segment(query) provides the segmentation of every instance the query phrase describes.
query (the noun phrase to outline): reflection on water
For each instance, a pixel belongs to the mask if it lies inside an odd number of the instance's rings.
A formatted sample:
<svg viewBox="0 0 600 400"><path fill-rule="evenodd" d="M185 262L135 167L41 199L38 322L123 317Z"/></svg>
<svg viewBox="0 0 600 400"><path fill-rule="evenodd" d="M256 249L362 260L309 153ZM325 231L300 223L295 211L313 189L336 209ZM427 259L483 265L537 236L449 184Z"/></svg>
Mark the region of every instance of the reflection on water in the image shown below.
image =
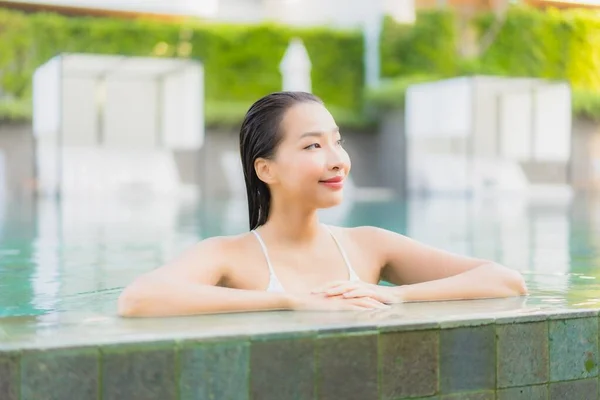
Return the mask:
<svg viewBox="0 0 600 400"><path fill-rule="evenodd" d="M6 204L0 207L0 316L52 314L57 311L89 311L113 314L116 298L122 287L139 274L158 266L200 239L211 236L240 233L247 230L247 207L245 201L233 199L202 204L164 199L142 200L96 200L59 203L47 200ZM346 226L374 225L406 234L418 240L455 252L492 259L522 271L533 294L526 301L537 306L553 306L596 307L600 302L600 268L598 223L600 216L600 199L580 195L571 200L533 200L510 198L479 200L452 198L412 199L407 201L365 202L348 202L343 206L321 212L324 222Z"/></svg>

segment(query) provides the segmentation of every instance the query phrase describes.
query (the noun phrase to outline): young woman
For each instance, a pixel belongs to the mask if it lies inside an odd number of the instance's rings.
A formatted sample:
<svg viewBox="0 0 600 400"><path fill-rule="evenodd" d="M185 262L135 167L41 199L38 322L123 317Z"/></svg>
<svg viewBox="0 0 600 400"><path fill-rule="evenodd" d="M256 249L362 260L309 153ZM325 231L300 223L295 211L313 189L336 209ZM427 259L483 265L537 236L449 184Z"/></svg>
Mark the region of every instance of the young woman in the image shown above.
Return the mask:
<svg viewBox="0 0 600 400"><path fill-rule="evenodd" d="M141 276L125 288L118 301L118 314L129 317L182 315L261 310L353 310L387 308L389 304L402 302L505 297L525 295L527 290L521 275L516 271L486 260L459 256L419 243L397 233L369 226L350 228L328 226L318 221L317 210L337 205L342 201L344 181L350 170L350 160L342 145L341 135L332 116L317 97L303 92L280 92L265 96L251 106L241 126L240 148L249 205L250 232L230 237L216 237L203 240L167 264ZM385 280L399 286L380 286L379 280Z"/></svg>

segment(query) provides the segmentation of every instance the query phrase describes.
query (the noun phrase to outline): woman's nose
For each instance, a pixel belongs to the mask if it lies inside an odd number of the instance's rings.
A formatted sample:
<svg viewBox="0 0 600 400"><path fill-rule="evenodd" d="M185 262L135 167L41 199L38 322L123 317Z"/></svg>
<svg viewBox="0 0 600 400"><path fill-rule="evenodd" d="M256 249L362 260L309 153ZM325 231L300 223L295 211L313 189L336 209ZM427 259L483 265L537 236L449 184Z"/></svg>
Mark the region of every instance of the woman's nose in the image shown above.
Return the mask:
<svg viewBox="0 0 600 400"><path fill-rule="evenodd" d="M328 153L328 168L332 170L338 170L343 169L347 161L347 156L344 150L340 148L332 148Z"/></svg>

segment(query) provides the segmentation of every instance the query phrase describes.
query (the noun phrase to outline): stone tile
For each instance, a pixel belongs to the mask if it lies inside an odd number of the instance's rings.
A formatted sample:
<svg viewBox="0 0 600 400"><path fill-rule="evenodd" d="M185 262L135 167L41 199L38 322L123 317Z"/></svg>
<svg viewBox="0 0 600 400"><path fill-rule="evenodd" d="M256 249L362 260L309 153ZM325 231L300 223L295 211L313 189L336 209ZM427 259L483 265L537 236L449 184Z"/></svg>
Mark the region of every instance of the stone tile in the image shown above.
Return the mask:
<svg viewBox="0 0 600 400"><path fill-rule="evenodd" d="M446 329L466 327L473 327L489 325L493 324L495 322L495 318L491 317L475 317L461 316L454 319L450 319L444 320L439 323L441 329Z"/></svg>
<svg viewBox="0 0 600 400"><path fill-rule="evenodd" d="M378 332L377 326L375 325L373 321L365 322L352 322L340 324L322 324L317 327L317 334L320 336L324 336L341 335L348 334L352 335L361 334L374 334Z"/></svg>
<svg viewBox="0 0 600 400"><path fill-rule="evenodd" d="M548 389L547 385L538 385L536 386L519 387L497 390L497 400L548 400Z"/></svg>
<svg viewBox="0 0 600 400"><path fill-rule="evenodd" d="M361 335L356 334L354 335L340 335L320 337L317 340L317 397L321 400L357 399L365 400L378 399L378 334Z"/></svg>
<svg viewBox="0 0 600 400"><path fill-rule="evenodd" d="M397 332L413 331L432 330L439 329L439 323L430 321L410 321L408 322L404 321L400 322L391 320L393 321L383 321L377 326L380 333Z"/></svg>
<svg viewBox="0 0 600 400"><path fill-rule="evenodd" d="M227 342L185 343L180 349L180 378L179 383L181 400L204 400L213 399L248 400L249 352L249 342Z"/></svg>
<svg viewBox="0 0 600 400"><path fill-rule="evenodd" d="M495 389L495 368L496 364L495 353L495 334L493 325L476 327L440 330L440 393L449 394L470 391L490 389Z"/></svg>
<svg viewBox="0 0 600 400"><path fill-rule="evenodd" d="M496 325L522 323L537 322L545 321L549 319L549 311L544 310L542 311L536 311L528 313L516 313L516 314L497 317L495 321Z"/></svg>
<svg viewBox="0 0 600 400"><path fill-rule="evenodd" d="M300 339L274 340L252 342L250 353L250 375L251 399L261 400L300 399L313 399L315 395L315 340L310 338Z"/></svg>
<svg viewBox="0 0 600 400"><path fill-rule="evenodd" d="M549 386L549 400L563 400L570 399L579 400L598 399L598 379L585 379L576 381L551 383Z"/></svg>
<svg viewBox="0 0 600 400"><path fill-rule="evenodd" d="M554 382L559 381L578 379L598 376L598 318L578 318L576 319L569 319L549 321L550 376L550 380Z"/></svg>
<svg viewBox="0 0 600 400"><path fill-rule="evenodd" d="M482 392L475 392L461 393L441 396L439 400L495 400L495 395L494 391L486 391Z"/></svg>
<svg viewBox="0 0 600 400"><path fill-rule="evenodd" d="M526 323L500 325L496 327L497 347L497 388L534 385L548 382L549 374L548 364L549 359L548 352L548 326L546 321L542 322Z"/></svg>
<svg viewBox="0 0 600 400"><path fill-rule="evenodd" d="M24 352L21 361L21 400L48 400L79 399L98 399L99 387L99 351L93 347L84 349L74 349Z"/></svg>
<svg viewBox="0 0 600 400"><path fill-rule="evenodd" d="M549 315L549 319L552 320L570 319L592 317L597 317L599 310L597 309L569 309L565 310L553 310Z"/></svg>
<svg viewBox="0 0 600 400"><path fill-rule="evenodd" d="M295 330L271 332L265 334L253 335L247 336L246 338L251 341L256 340L256 341L277 340L289 340L296 339L315 338L318 334L317 330L311 328L305 327L301 328L305 330L296 330L296 327L294 327Z"/></svg>
<svg viewBox="0 0 600 400"><path fill-rule="evenodd" d="M102 386L103 400L171 400L176 398L176 386L175 373L176 369L175 356L175 348L173 343L163 344L107 346L101 349L102 359Z"/></svg>
<svg viewBox="0 0 600 400"><path fill-rule="evenodd" d="M406 332L396 333L385 333L380 335L381 390L382 400L419 396L424 397L436 394L438 387L439 331L429 331Z"/></svg>
<svg viewBox="0 0 600 400"><path fill-rule="evenodd" d="M13 352L9 352L5 353L3 351L0 355L0 399L13 400L19 399L19 379L20 375L19 370L20 360L19 353Z"/></svg>

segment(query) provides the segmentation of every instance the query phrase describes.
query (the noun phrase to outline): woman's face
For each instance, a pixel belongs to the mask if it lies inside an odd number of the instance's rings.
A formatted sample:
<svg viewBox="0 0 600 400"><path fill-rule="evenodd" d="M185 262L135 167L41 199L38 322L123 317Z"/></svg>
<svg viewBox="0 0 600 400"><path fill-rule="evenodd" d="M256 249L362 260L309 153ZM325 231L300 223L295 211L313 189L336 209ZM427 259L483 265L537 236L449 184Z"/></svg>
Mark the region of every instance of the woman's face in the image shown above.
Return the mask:
<svg viewBox="0 0 600 400"><path fill-rule="evenodd" d="M268 183L273 194L282 195L291 200L296 199L300 201L305 205L316 208L325 208L334 206L340 203L343 198L342 190L351 166L349 156L342 146L341 134L332 116L324 106L315 102L303 102L295 105L286 111L282 120L280 127L283 137L269 166L272 181Z"/></svg>

